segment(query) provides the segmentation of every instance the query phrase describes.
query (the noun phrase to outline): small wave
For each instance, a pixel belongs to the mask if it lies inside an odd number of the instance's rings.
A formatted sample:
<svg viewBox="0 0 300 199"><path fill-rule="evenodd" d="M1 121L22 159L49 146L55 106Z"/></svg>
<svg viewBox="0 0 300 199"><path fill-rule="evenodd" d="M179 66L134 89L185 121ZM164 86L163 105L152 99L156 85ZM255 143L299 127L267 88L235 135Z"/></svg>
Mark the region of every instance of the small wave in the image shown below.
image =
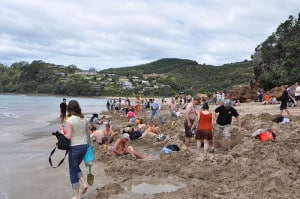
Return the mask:
<svg viewBox="0 0 300 199"><path fill-rule="evenodd" d="M0 112L0 119L4 120L5 119L16 119L20 117L21 116L12 113L2 112Z"/></svg>

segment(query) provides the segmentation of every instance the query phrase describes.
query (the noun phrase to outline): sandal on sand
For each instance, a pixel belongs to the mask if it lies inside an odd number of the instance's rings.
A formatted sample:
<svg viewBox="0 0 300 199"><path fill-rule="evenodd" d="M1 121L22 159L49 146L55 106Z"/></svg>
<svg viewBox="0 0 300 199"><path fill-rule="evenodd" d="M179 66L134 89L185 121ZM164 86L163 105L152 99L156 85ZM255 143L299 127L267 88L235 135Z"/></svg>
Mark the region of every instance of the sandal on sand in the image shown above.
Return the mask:
<svg viewBox="0 0 300 199"><path fill-rule="evenodd" d="M81 194L83 194L87 192L88 186L86 188L85 186L82 190Z"/></svg>
<svg viewBox="0 0 300 199"><path fill-rule="evenodd" d="M209 152L210 153L214 153L214 149L210 149Z"/></svg>

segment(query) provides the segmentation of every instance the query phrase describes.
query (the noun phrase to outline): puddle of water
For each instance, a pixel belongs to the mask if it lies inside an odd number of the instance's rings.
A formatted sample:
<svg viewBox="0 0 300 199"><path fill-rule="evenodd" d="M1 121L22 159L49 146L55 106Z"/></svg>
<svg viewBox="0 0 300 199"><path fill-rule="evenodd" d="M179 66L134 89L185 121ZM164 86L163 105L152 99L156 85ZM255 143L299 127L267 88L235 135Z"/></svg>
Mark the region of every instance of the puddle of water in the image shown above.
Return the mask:
<svg viewBox="0 0 300 199"><path fill-rule="evenodd" d="M166 192L172 192L184 186L185 185L179 182L177 184L176 181L172 180L160 179L150 179L148 180L143 180L137 181L137 180L129 182L127 182L128 187L127 185L128 190L130 190L134 193L141 194L152 194Z"/></svg>

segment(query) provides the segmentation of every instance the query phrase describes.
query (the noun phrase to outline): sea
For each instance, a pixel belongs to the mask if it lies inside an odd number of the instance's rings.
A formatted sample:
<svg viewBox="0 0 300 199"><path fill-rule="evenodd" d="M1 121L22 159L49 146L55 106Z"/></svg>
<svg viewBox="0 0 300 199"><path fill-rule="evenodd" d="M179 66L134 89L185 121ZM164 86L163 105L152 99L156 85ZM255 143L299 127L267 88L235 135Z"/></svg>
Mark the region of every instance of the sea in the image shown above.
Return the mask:
<svg viewBox="0 0 300 199"><path fill-rule="evenodd" d="M68 177L67 160L61 167L54 169L49 166L48 160L51 150L55 147L56 139L51 133L59 129L59 106L63 98L67 98L67 103L71 100L77 100L81 106L82 112L86 115L91 115L94 113L100 113L106 109L106 98L92 98L78 97L54 96L11 95L0 95L0 150L1 154L0 159L0 199L26 199L59 198L56 193L63 192L60 197L69 197L72 190L69 184ZM59 160L64 155L57 152L55 159Z"/></svg>

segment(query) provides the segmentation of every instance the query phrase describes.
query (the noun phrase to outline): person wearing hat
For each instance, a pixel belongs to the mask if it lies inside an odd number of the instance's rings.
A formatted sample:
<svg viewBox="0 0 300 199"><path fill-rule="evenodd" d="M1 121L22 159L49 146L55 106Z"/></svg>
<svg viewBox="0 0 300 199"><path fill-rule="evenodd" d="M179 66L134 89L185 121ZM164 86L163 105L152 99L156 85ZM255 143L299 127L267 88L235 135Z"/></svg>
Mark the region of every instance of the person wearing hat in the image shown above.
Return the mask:
<svg viewBox="0 0 300 199"><path fill-rule="evenodd" d="M226 139L227 143L227 149L225 150L231 150L231 128L232 116L233 116L237 119L238 125L238 133L240 133L241 125L240 118L238 113L236 109L231 106L231 102L230 99L226 99L223 105L221 105L215 109L214 115L215 121L214 120L215 131L213 139L213 147L210 152L214 152L215 147L218 140L219 135L223 132L224 134L224 138Z"/></svg>
<svg viewBox="0 0 300 199"><path fill-rule="evenodd" d="M190 146L190 140L192 136L193 138L192 129L193 125L195 120L197 116L197 114L195 106L199 105L200 103L201 98L198 94L194 96L191 102L187 105L186 110L184 125L185 131L185 145L188 149Z"/></svg>
<svg viewBox="0 0 300 199"><path fill-rule="evenodd" d="M202 108L201 112L199 114L199 118L198 122L197 131L195 138L197 142L197 151L200 152L200 150L202 142L204 142L204 156L206 156L208 151L209 145L209 141L212 140L213 130L213 124L214 118L213 120L213 115L209 110L209 106L207 102L204 102Z"/></svg>
<svg viewBox="0 0 300 199"><path fill-rule="evenodd" d="M117 157L120 156L126 155L130 154L134 159L143 159L144 157L136 151L134 149L132 146L126 146L128 142L130 139L130 135L128 133L124 133L121 138L117 138L113 147L112 155Z"/></svg>

